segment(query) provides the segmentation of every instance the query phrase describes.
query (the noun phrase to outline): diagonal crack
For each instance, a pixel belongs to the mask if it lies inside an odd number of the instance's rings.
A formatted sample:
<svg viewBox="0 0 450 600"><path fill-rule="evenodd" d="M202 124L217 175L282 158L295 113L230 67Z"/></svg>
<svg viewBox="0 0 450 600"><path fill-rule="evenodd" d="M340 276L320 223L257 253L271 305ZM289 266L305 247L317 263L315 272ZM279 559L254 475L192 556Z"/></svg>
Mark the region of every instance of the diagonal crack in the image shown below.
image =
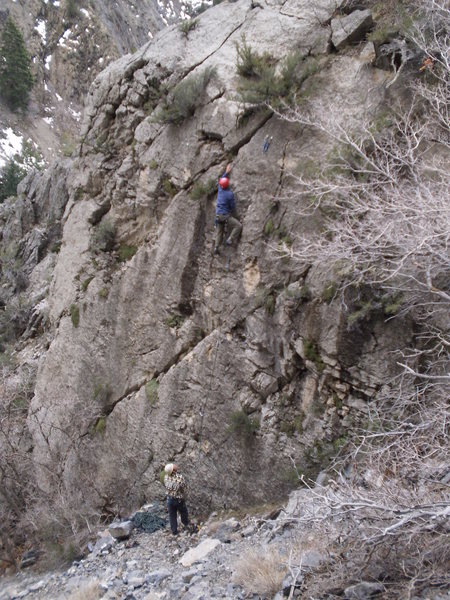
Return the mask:
<svg viewBox="0 0 450 600"><path fill-rule="evenodd" d="M218 46L201 60L188 68L182 76L181 79L185 77L194 70L200 65L206 61L223 47L234 34L242 27L245 22L246 18L244 18L224 39L220 45ZM247 11L250 12L251 8Z"/></svg>

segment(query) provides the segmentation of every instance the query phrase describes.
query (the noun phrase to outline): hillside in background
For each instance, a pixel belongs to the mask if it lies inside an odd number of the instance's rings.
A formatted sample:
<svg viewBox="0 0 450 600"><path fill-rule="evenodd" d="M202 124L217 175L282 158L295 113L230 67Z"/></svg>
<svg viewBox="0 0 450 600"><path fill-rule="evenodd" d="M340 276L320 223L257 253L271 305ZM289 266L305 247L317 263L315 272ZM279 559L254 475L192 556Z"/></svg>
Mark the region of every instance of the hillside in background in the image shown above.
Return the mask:
<svg viewBox="0 0 450 600"><path fill-rule="evenodd" d="M101 0L90 1L56 0L29 0L25 3L12 0L4 0L0 9L0 32L8 17L12 18L20 30L31 58L34 83L31 101L25 115L12 113L3 102L0 106L0 166L15 153L29 155L31 151L48 165L58 156L70 156L77 144L84 99L91 84L99 72L120 56L134 51L152 39L159 30L183 17L191 7L175 0L169 2L150 0L109 2ZM24 142L29 144L24 149Z"/></svg>

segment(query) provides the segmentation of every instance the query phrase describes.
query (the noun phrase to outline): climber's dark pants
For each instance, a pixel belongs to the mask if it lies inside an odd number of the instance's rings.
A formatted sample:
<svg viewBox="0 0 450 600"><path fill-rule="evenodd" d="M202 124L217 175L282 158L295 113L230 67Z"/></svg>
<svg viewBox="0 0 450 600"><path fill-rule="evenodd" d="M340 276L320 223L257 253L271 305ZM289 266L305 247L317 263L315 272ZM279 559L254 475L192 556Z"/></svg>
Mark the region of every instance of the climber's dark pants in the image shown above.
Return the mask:
<svg viewBox="0 0 450 600"><path fill-rule="evenodd" d="M216 234L215 247L219 248L222 243L224 230L225 225L228 224L228 229L229 233L228 238L230 244L233 244L235 240L237 240L242 230L242 226L238 219L233 216L229 215L216 215Z"/></svg>
<svg viewBox="0 0 450 600"><path fill-rule="evenodd" d="M166 501L168 510L170 527L173 534L177 534L177 512L181 513L180 514L181 520L184 526L187 527L189 523L188 518L188 514L187 507L185 501L174 498L168 496Z"/></svg>

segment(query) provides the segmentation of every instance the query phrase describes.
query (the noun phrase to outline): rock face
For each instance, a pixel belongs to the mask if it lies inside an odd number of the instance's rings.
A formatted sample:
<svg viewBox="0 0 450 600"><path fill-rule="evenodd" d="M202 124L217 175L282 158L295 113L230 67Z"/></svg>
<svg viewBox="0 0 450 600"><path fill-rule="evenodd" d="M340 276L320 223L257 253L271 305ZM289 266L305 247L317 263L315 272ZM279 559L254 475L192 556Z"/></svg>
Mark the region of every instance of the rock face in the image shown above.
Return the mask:
<svg viewBox="0 0 450 600"><path fill-rule="evenodd" d="M342 49L345 45L353 42L357 42L362 40L367 32L371 30L374 24L371 11L369 10L356 10L349 15L336 18L331 21L332 35L332 43L337 50Z"/></svg>
<svg viewBox="0 0 450 600"><path fill-rule="evenodd" d="M2 287L0 293L0 301L3 306L27 287L32 306L35 306L46 297L56 260L56 252L62 233L61 221L69 195L66 181L69 161L62 161L42 174L30 174L18 185L18 198L12 198L0 205L0 212L2 260Z"/></svg>
<svg viewBox="0 0 450 600"><path fill-rule="evenodd" d="M317 19L317 6L303 0L291 0L281 6L242 0L221 4L203 14L186 37L175 26L159 33L151 43L111 64L93 83L87 101L79 155L52 186L67 190L63 220L63 237L47 300L52 340L40 364L35 393L27 420L33 439L33 457L40 487L54 503L57 496L76 509L118 512L164 494L158 475L166 461L176 461L190 483L189 502L197 509L265 501L285 495L298 475L292 470L292 458L301 472L314 472L337 447L348 428L363 422L371 399L390 374L385 359L392 350L408 345L410 326L400 319L387 323L379 308L349 324L341 303L328 293L335 277L324 264L313 268L278 254L281 241L304 240L321 223L298 216L295 201L288 199L296 184L290 174L321 158L330 148L314 132L289 123L266 111L249 111L239 120L244 108L237 95L236 46L243 40L258 53L268 52L276 63L295 49L303 59L314 56L319 69L302 84L314 110L327 111L341 122L358 122L358 116L381 102L387 73L372 68L361 71L359 55L327 54L332 30ZM219 258L211 256L214 233L214 196L197 197L192 191L218 176L232 157L232 189L236 192L243 233L238 246ZM209 66L215 70L193 114L177 125L158 122L162 96L181 81L203 74ZM337 2L322 0L323 23L330 22ZM261 151L266 135L273 138L267 153ZM105 237L113 227L115 236L113 249Z"/></svg>

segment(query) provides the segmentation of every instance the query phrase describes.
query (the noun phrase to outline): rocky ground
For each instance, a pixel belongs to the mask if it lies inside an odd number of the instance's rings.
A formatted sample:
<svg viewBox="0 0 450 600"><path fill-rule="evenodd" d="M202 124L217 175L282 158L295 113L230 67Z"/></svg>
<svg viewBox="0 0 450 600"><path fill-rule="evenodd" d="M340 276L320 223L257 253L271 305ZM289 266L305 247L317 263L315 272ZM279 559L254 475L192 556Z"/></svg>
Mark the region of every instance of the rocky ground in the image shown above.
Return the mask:
<svg viewBox="0 0 450 600"><path fill-rule="evenodd" d="M5 580L0 600L11 600L15 598L48 599L101 597L112 600L121 598L153 600L159 598L214 599L261 597L252 593L247 594L240 585L233 583L233 573L238 562L252 546L259 545L276 544L274 530L281 524L275 519L270 519L270 513L257 516L245 516L242 520L235 517L223 518L214 513L196 532L181 531L177 536L173 536L168 527L149 533L137 528L132 531L130 537L121 541L114 539L107 530L99 533L97 542L87 556L64 571L51 572L40 575L22 570L18 575ZM282 537L292 537L288 530ZM83 596L74 596L81 592Z"/></svg>
<svg viewBox="0 0 450 600"><path fill-rule="evenodd" d="M177 536L173 536L168 526L165 512L158 503L147 505L129 517L140 527L133 527L130 520L114 524L97 533L97 539L89 543L86 556L76 561L66 570L38 573L45 556L28 569L24 568L16 575L0 580L0 600L12 600L23 598L30 600L170 600L281 600L285 598L344 600L394 599L408 597L412 600L448 600L450 594L447 587L431 588L416 594L410 589L406 597L398 581L383 579L382 574L369 576L370 569L361 572L358 579L351 575L341 560L350 558L352 550L343 546L341 535L346 527L345 517L316 529L316 498L324 488L318 485L313 489L300 489L292 493L287 505L259 507L248 513L212 513L204 523L192 518L189 530L181 529ZM142 529L143 520L146 528L161 524L160 528L151 533Z"/></svg>

